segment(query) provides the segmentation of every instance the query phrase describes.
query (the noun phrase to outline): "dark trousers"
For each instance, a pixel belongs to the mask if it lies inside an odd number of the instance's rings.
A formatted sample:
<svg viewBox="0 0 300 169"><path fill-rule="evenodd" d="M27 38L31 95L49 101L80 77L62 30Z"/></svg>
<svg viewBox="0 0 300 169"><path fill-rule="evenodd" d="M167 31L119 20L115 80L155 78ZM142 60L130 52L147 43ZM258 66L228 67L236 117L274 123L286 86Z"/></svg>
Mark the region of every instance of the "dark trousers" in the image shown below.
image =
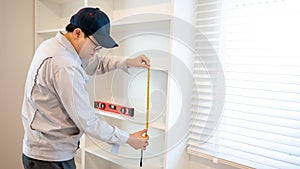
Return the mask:
<svg viewBox="0 0 300 169"><path fill-rule="evenodd" d="M24 169L76 169L76 167L75 163L74 158L70 160L64 161L57 161L53 162L51 161L47 161L37 160L29 157L23 154L22 157L22 158Z"/></svg>

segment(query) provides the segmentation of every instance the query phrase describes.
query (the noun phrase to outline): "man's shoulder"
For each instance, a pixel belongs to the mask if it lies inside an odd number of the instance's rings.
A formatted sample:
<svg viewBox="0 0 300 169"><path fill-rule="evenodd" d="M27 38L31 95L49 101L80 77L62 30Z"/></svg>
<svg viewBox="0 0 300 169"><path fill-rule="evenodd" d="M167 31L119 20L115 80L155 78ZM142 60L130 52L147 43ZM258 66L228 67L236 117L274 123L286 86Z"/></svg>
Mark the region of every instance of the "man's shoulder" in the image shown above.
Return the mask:
<svg viewBox="0 0 300 169"><path fill-rule="evenodd" d="M57 41L55 38L51 38L41 43L36 52L37 57L42 58L51 58L52 70L52 71L56 72L60 69L64 67L76 68L76 69L81 67L82 62L79 56L75 53L68 49Z"/></svg>

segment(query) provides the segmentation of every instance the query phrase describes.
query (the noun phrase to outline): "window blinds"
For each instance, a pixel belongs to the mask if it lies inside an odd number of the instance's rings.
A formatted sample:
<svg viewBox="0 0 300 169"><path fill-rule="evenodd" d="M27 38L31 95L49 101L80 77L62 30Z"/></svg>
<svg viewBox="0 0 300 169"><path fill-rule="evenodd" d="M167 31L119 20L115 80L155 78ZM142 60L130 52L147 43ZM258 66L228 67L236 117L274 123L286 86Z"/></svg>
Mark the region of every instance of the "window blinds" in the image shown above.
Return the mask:
<svg viewBox="0 0 300 169"><path fill-rule="evenodd" d="M300 24L299 20L300 12L300 1L294 0L211 0L200 0L196 3L198 8L197 17L197 27L208 39L215 50L221 63L224 76L224 103L223 111L216 112L212 111L213 102L219 102L214 97L215 93L213 89L214 74L207 73L208 67L200 60L195 59L194 70L195 85L194 83L192 110L193 118L188 150L192 152L199 152L230 161L252 167L267 169L284 168L293 169L300 168L300 42ZM200 56L203 48L202 44L196 41L196 49ZM221 116L216 118L216 113Z"/></svg>
<svg viewBox="0 0 300 169"><path fill-rule="evenodd" d="M194 84L192 92L192 108L191 112L192 116L192 127L189 136L189 140L188 142L189 146L188 150L190 151L203 152L212 155L216 155L216 142L217 138L215 136L216 129L219 124L221 118L224 98L220 97L216 97L216 94L224 95L222 82L218 83L218 79L225 80L218 73L222 73L222 67L218 65L219 64L218 52L220 48L221 14L221 0L198 0L196 6L197 7L196 14L196 27L197 29L195 45L195 50L197 54L194 61ZM222 102L214 102L217 98L221 98ZM222 89L218 94L217 88ZM216 107L222 108L216 111ZM215 103L222 103L217 106Z"/></svg>

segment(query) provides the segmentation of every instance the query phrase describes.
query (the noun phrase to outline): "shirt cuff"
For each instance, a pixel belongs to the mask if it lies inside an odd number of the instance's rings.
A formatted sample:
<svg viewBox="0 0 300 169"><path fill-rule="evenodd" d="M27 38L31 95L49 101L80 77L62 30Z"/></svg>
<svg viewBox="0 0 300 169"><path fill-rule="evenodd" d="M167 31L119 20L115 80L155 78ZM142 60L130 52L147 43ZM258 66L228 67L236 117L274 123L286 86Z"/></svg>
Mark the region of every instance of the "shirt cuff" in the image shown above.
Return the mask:
<svg viewBox="0 0 300 169"><path fill-rule="evenodd" d="M129 136L129 133L122 130L119 130L120 137L119 138L118 144L121 144L119 145L124 144L125 144L129 138L130 134Z"/></svg>
<svg viewBox="0 0 300 169"><path fill-rule="evenodd" d="M129 68L126 62L128 58L129 57L124 57L122 60L119 68L123 70L125 72L129 74L128 68Z"/></svg>

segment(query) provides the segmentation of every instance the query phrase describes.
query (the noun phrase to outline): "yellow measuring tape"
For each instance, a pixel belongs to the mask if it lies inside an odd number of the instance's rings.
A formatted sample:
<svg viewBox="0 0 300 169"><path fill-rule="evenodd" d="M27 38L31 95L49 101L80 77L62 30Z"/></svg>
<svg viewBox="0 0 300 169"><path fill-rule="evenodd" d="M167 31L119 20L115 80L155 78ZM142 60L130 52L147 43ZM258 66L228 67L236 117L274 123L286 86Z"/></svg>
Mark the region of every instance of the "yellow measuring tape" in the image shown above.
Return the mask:
<svg viewBox="0 0 300 169"><path fill-rule="evenodd" d="M146 129L150 128L149 127L149 109L150 93L150 68L148 68L147 73L147 79L146 94ZM141 168L142 166L143 154L143 150L141 150L140 166ZM145 136L147 136L147 133L145 133Z"/></svg>
<svg viewBox="0 0 300 169"><path fill-rule="evenodd" d="M149 103L150 93L149 95L150 87L150 68L148 68L147 81L146 97L146 126L147 130L149 126Z"/></svg>

